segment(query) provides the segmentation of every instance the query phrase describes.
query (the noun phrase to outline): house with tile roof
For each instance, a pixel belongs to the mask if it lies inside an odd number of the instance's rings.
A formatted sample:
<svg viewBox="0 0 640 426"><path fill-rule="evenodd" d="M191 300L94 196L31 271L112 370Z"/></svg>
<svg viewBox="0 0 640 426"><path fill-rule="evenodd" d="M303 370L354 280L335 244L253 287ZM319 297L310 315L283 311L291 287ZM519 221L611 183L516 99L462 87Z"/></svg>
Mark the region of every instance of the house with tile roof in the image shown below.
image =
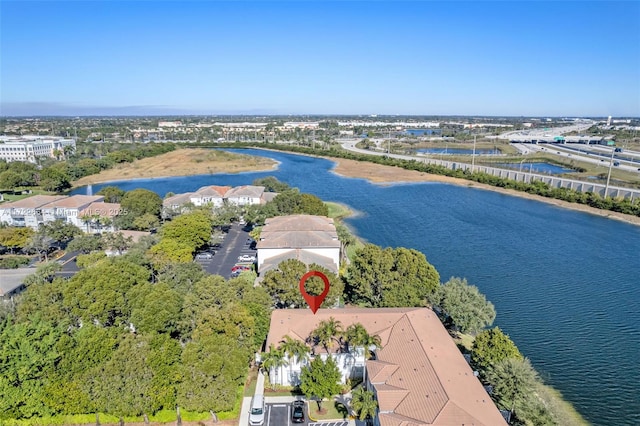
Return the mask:
<svg viewBox="0 0 640 426"><path fill-rule="evenodd" d="M355 323L361 323L369 334L380 336L381 346L370 360L364 360L364 348L357 348L351 353L329 352L313 347L313 356L333 357L341 371L343 380L350 377L364 377L365 386L373 392L378 402L378 412L374 422L375 426L477 425L492 426L506 424L501 414L434 312L427 308L348 308L344 309L319 309L315 315L308 309L286 309L273 311L266 347L272 344L277 347L286 335L308 343L308 337L321 321L332 317L341 323L344 329ZM295 384L299 377L302 366L290 360L290 364L270 373L270 380L279 380L284 383Z"/></svg>
<svg viewBox="0 0 640 426"><path fill-rule="evenodd" d="M47 204L67 198L66 196L36 195L24 199L0 205L0 222L10 226L23 227L29 227L35 229L42 223L44 223L44 219L42 209Z"/></svg>
<svg viewBox="0 0 640 426"><path fill-rule="evenodd" d="M93 203L104 201L104 196L74 195L56 200L41 207L43 222L52 222L56 220L61 220L74 225L81 229L82 229L84 224L80 212L88 207Z"/></svg>
<svg viewBox="0 0 640 426"><path fill-rule="evenodd" d="M265 192L265 187L261 186L246 185L237 187L228 190L225 195L225 199L231 204L240 206L247 205L255 205L267 203L263 199L263 195Z"/></svg>
<svg viewBox="0 0 640 426"><path fill-rule="evenodd" d="M40 225L58 220L73 224L88 233L109 232L113 231L113 218L121 211L120 203L103 203L104 197L84 195L62 196L37 195L21 200L0 205L0 222L13 226L22 227L26 226L37 230Z"/></svg>
<svg viewBox="0 0 640 426"><path fill-rule="evenodd" d="M210 205L213 207L219 207L223 205L225 199L225 195L228 191L232 189L230 186L218 186L212 185L199 188L196 192L191 194L190 201L196 206Z"/></svg>
<svg viewBox="0 0 640 426"><path fill-rule="evenodd" d="M282 260L296 259L308 265L316 263L337 274L339 267L341 246L333 219L324 216L304 215L298 215L280 216L267 219L260 235L260 239L257 243L257 261L258 271L261 275L269 270L275 269Z"/></svg>

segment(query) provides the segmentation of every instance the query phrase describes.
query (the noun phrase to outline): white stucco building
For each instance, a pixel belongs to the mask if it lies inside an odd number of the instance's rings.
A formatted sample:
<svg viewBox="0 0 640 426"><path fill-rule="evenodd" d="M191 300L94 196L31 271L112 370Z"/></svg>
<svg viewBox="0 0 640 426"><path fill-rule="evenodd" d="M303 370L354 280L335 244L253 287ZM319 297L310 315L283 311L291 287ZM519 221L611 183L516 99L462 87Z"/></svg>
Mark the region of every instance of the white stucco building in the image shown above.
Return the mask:
<svg viewBox="0 0 640 426"><path fill-rule="evenodd" d="M260 235L260 240L257 244L257 262L258 271L261 275L268 270L276 268L278 264L287 259L296 259L308 265L315 263L326 268L335 273L339 270L341 244L339 240L333 219L324 216L304 215L290 215L267 219Z"/></svg>
<svg viewBox="0 0 640 426"><path fill-rule="evenodd" d="M112 220L120 211L120 204L114 203L103 203L104 197L83 195L63 196L37 195L10 203L0 204L0 222L10 226L27 227L37 230L40 225L58 220L73 224L82 230L89 233L109 232L113 231Z"/></svg>
<svg viewBox="0 0 640 426"><path fill-rule="evenodd" d="M36 163L38 157L46 157L55 158L57 152L64 153L65 147L72 147L75 151L76 144L74 139L70 139L47 136L0 136L0 158L8 162L17 161Z"/></svg>
<svg viewBox="0 0 640 426"><path fill-rule="evenodd" d="M333 319L339 322L344 330L350 325L358 323L364 327L369 335L377 335L380 339L380 347L374 350L372 358L365 360L363 348L358 348L352 353L342 351L351 349L336 344L327 351L320 345L310 345L311 352L310 358L332 356L337 362L344 383L346 378L364 378L364 386L373 392L378 404L378 410L373 420L374 426L397 426L506 425L504 419L435 313L430 308L374 308L319 309L315 315L308 309L278 309L273 311L266 346L279 347L286 337L306 342L314 329L318 327L320 322ZM288 364L269 371L269 380L280 385L295 385L299 383L302 368L310 361L299 362L295 359L287 359Z"/></svg>

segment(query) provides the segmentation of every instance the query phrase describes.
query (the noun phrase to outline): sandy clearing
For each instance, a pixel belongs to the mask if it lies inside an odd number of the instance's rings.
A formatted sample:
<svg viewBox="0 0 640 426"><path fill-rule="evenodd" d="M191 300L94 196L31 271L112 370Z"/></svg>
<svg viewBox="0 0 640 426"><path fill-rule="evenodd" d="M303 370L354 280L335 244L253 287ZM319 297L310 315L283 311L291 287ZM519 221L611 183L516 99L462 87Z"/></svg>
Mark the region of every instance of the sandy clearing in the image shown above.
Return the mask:
<svg viewBox="0 0 640 426"><path fill-rule="evenodd" d="M102 171L98 174L87 176L72 183L75 187L118 180L192 175L222 173L237 173L251 171L261 171L272 170L277 167L277 162L267 158L244 155L215 150L195 148L196 149L180 149L154 157L146 158L130 163L119 165L111 169Z"/></svg>

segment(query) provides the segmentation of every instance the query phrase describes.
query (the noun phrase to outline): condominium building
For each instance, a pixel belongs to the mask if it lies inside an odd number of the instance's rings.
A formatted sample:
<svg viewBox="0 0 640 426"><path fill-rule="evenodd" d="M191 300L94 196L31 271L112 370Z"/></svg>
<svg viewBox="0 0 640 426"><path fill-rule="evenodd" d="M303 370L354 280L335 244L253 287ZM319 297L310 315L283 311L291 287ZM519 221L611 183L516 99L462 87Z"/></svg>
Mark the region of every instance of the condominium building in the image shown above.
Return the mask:
<svg viewBox="0 0 640 426"><path fill-rule="evenodd" d="M76 144L74 139L70 139L48 136L0 136L0 159L8 162L17 161L36 163L38 158L43 157L55 158L64 154L65 147L71 147L74 151Z"/></svg>

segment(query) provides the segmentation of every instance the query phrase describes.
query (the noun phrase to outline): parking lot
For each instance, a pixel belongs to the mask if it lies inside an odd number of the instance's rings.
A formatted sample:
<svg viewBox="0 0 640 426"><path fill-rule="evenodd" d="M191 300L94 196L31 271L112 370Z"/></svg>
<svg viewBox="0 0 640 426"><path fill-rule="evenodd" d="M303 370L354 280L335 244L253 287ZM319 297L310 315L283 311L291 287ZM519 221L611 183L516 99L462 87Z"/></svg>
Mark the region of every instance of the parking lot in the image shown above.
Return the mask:
<svg viewBox="0 0 640 426"><path fill-rule="evenodd" d="M349 422L341 420L339 421L333 421L311 422L308 421L308 414L305 406L305 423L291 423L291 412L292 408L290 403L266 403L266 411L265 426L295 426L299 425L308 426L348 426Z"/></svg>
<svg viewBox="0 0 640 426"><path fill-rule="evenodd" d="M210 259L195 259L200 264L207 273L220 275L228 279L232 273L232 269L238 262L238 258L243 255L256 256L256 250L251 248L250 242L252 241L247 230L242 225L235 223L229 228L228 232L224 234L224 239L220 240L220 247L214 249L216 254ZM244 264L249 264L252 262L244 262Z"/></svg>

